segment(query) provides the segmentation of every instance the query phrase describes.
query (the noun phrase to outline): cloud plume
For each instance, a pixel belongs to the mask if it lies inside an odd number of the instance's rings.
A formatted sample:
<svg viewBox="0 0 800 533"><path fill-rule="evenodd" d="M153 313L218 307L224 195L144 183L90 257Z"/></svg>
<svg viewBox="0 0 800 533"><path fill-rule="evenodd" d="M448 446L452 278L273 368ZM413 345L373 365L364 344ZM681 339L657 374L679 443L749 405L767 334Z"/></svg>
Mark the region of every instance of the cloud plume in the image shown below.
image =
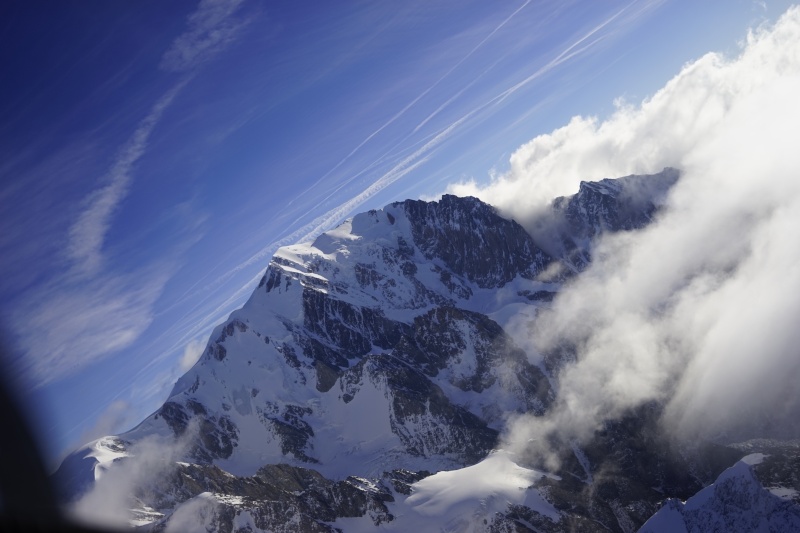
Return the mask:
<svg viewBox="0 0 800 533"><path fill-rule="evenodd" d="M797 437L800 394L795 386L800 378L800 332L795 324L800 314L800 241L796 236L800 223L800 154L795 145L800 133L800 8L794 7L771 26L751 31L737 58L709 54L685 66L665 87L639 105L621 105L607 121L576 116L565 127L533 139L512 155L510 170L483 188L469 182L452 186L453 193L478 195L524 223L530 223L549 197L574 193L580 181L657 171L668 165L684 170L659 219L643 231L606 237L596 247L595 261L583 275L565 287L551 308L536 320L534 342L542 353L567 345L576 347L576 359L558 375L558 398L552 413L543 419L522 418L511 424L506 440L512 448L555 435L567 440L588 438L605 423L648 401L666 404L664 422L673 434L694 438L742 439L754 434Z"/></svg>
<svg viewBox="0 0 800 533"><path fill-rule="evenodd" d="M239 10L244 0L202 0L195 11L187 19L187 30L173 41L170 47L162 57L161 68L168 71L181 72L195 68L207 62L235 41L239 33L247 25L247 20L235 16Z"/></svg>
<svg viewBox="0 0 800 533"><path fill-rule="evenodd" d="M140 440L112 462L97 466L95 483L89 491L67 509L72 517L83 523L118 529L126 529L131 526L132 510L141 506L141 502L137 501L137 494L158 491L160 486L176 469L175 461L179 460L188 450L192 441L197 438L199 427L193 420L183 435L178 438L162 436L153 436Z"/></svg>
<svg viewBox="0 0 800 533"><path fill-rule="evenodd" d="M98 272L102 265L102 247L111 224L111 218L119 205L127 195L131 180L131 173L136 162L144 155L150 135L165 111L189 79L175 85L155 103L148 114L140 123L131 137L119 152L110 170L103 180L104 184L91 193L84 201L84 208L77 220L70 228L67 247L67 253L79 272L90 275Z"/></svg>

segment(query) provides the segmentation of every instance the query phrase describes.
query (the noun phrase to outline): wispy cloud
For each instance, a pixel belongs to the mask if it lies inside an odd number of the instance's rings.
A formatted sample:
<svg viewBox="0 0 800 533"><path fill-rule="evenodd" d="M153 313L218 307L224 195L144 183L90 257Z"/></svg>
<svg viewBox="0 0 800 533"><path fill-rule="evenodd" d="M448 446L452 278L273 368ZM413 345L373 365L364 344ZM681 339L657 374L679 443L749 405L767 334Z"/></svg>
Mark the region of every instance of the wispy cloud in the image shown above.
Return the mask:
<svg viewBox="0 0 800 533"><path fill-rule="evenodd" d="M482 40L474 47L440 78L436 82L433 86L428 89L423 95L430 91L434 87L442 82L448 76L472 56L513 18L529 4L531 0L527 0L519 8L512 13L497 26ZM412 133L418 132L421 128L457 98L481 77L493 67L490 66L463 88L449 98L415 127Z"/></svg>
<svg viewBox="0 0 800 533"><path fill-rule="evenodd" d="M19 362L38 387L72 374L89 364L132 345L152 323L154 306L170 277L174 274L177 262L175 257L161 259L157 264L127 265L125 273L119 271L107 257L106 242L115 214L126 199L134 182L136 164L146 156L150 137L178 96L190 82L197 68L217 55L234 41L246 21L234 17L243 3L239 0L203 0L187 20L187 30L175 39L163 57L161 67L167 70L185 72L152 106L126 142L117 152L110 167L94 189L81 202L79 214L69 226L63 252L69 266L25 294L11 317L11 323L25 355ZM185 251L187 244L176 247L175 255Z"/></svg>
<svg viewBox="0 0 800 533"><path fill-rule="evenodd" d="M190 79L185 77L158 99L127 142L119 151L109 171L101 180L101 185L84 199L82 210L68 231L64 252L71 266L32 290L20 301L11 318L11 323L26 356L18 363L38 387L72 374L89 364L129 346L145 331L152 321L152 309L171 273L163 267L141 266L138 272L123 274L107 269L103 248L114 214L127 195L132 182L135 164L145 155L149 138L165 112Z"/></svg>
<svg viewBox="0 0 800 533"><path fill-rule="evenodd" d="M248 19L235 17L245 0L202 0L197 9L187 19L188 28L184 33L174 40L170 47L164 54L160 65L163 70L181 72L193 69L212 59L237 39L241 31L249 23Z"/></svg>
<svg viewBox="0 0 800 533"><path fill-rule="evenodd" d="M491 100L493 104L501 102L524 87L560 65L590 50L599 43L608 38L609 34L604 34L602 30L607 30L614 22L620 22L623 27L628 26L633 23L639 18L661 4L664 0L656 0L648 2L643 2L635 0L630 3L577 39L545 65L521 81L510 87Z"/></svg>
<svg viewBox="0 0 800 533"><path fill-rule="evenodd" d="M4 229L0 234L0 255L3 259L0 280L0 291L10 299L16 294L28 290L41 280L43 268L52 263L55 258L63 257L64 229L71 224L70 213L61 207L65 200L81 197L73 191L86 177L87 172L95 174L104 171L98 162L102 155L97 142L77 136L70 142L44 155L41 147L30 146L26 151L13 157L2 158L4 163L0 169L0 202L4 207L0 212L0 224Z"/></svg>
<svg viewBox="0 0 800 533"><path fill-rule="evenodd" d="M357 145L343 158L314 184L312 188L317 185L328 176L339 168L357 153L375 137L404 115L417 104L427 95L438 86L482 47L513 18L529 4L531 0L526 0L522 5L512 12L509 16L496 26L477 44L466 54L462 57L432 84L425 89L396 113L387 121L371 133ZM412 134L416 132L424 123L419 125L413 130ZM430 116L425 122L431 118Z"/></svg>
<svg viewBox="0 0 800 533"><path fill-rule="evenodd" d="M131 137L119 152L109 172L102 180L103 184L91 193L84 201L85 206L78 218L70 227L66 251L78 274L91 275L98 273L103 264L102 250L106 235L111 226L112 216L128 193L132 178L132 172L135 164L145 153L150 135L167 109L189 80L187 77L175 85L158 100L147 115L140 123Z"/></svg>
<svg viewBox="0 0 800 533"><path fill-rule="evenodd" d="M73 284L58 280L22 301L19 308L12 316L12 325L25 352L25 357L20 362L37 385L41 386L71 374L88 364L128 346L144 332L152 321L152 306L160 295L169 274L165 272L133 278L122 276L104 276L87 283Z"/></svg>
<svg viewBox="0 0 800 533"><path fill-rule="evenodd" d="M499 24L485 37L457 62L431 85L416 97L384 124L372 133L357 146L346 156L345 160L353 155L374 137L402 116L428 94L472 56L513 18L529 4L531 0L527 0ZM420 128L418 126L414 131Z"/></svg>
<svg viewBox="0 0 800 533"><path fill-rule="evenodd" d="M107 176L102 180L103 184L85 199L85 206L77 220L70 228L67 252L80 274L90 275L96 273L102 266L102 248L114 213L129 192L134 164L145 154L150 135L161 119L164 113L192 77L184 77L159 98L125 145L120 150ZM202 0L197 8L187 19L188 29L174 40L162 58L161 68L173 71L187 71L195 68L210 60L233 42L247 21L234 18L244 0Z"/></svg>

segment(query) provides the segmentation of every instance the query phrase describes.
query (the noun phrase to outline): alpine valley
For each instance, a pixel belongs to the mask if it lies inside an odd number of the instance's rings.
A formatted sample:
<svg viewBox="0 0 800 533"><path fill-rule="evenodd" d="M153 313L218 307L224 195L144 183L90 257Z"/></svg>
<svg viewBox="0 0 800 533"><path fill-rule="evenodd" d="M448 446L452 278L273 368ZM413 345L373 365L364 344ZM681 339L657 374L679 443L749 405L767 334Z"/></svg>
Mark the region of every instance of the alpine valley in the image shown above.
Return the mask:
<svg viewBox="0 0 800 533"><path fill-rule="evenodd" d="M638 231L655 219L670 187L680 179L678 170L666 168L661 173L582 183L576 195L555 199L541 218L542 231L534 238L519 224L478 200L447 195L434 202L407 200L358 215L312 242L278 249L249 301L215 329L201 358L175 385L166 403L132 430L89 443L66 458L55 475L68 506L90 505L95 494L112 486L127 491L128 522L144 531L296 532L443 531L487 532L680 531L800 531L800 445L795 441L680 442L665 435L660 422L663 405L650 402L607 424L587 442L553 442L560 464L553 469L536 456L504 449L501 437L509 419L522 413L545 417L558 395L560 371L578 356L568 346L552 353L533 353L528 336L537 313L546 311L561 289L591 265L594 242L605 233Z"/></svg>

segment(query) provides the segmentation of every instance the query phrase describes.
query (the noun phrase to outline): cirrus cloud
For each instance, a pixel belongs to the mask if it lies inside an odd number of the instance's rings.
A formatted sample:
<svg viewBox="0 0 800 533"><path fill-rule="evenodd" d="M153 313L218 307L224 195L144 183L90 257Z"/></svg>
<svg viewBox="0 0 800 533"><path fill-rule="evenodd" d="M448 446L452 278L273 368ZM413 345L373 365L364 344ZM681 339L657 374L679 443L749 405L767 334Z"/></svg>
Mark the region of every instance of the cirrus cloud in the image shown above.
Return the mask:
<svg viewBox="0 0 800 533"><path fill-rule="evenodd" d="M160 67L166 71L183 72L197 67L211 59L234 42L248 22L246 18L238 18L234 16L239 11L244 0L201 0L199 6L187 19L187 30L173 41L169 49L164 53Z"/></svg>

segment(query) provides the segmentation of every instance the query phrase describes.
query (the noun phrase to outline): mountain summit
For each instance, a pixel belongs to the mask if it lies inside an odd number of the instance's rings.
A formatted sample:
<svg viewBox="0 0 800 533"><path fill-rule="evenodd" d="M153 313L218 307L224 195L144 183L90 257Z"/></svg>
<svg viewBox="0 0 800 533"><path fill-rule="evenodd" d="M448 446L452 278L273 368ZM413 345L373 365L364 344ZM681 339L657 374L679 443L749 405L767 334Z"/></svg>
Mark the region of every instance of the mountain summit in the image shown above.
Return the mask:
<svg viewBox="0 0 800 533"><path fill-rule="evenodd" d="M582 184L577 195L556 199L538 227L547 226L548 242L538 241L521 226L477 199L446 195L436 202L406 200L358 215L312 242L278 249L249 301L214 331L201 358L175 385L165 404L130 432L97 440L69 456L55 475L65 488L65 497L80 506L97 499L105 482L129 480L131 522L152 531L206 528L215 531L403 531L414 528L424 531L594 531L600 525L613 531L632 531L644 523L667 497L688 498L743 455L741 450L720 447L687 453L665 446L650 446L659 407L650 406L608 427L590 443L565 447L561 470L552 473L496 447L507 420L517 414L545 415L556 396L559 358L530 352L527 325L558 293L561 285L590 265L593 245L602 234L640 229L652 221L679 173L669 168L657 174Z"/></svg>

